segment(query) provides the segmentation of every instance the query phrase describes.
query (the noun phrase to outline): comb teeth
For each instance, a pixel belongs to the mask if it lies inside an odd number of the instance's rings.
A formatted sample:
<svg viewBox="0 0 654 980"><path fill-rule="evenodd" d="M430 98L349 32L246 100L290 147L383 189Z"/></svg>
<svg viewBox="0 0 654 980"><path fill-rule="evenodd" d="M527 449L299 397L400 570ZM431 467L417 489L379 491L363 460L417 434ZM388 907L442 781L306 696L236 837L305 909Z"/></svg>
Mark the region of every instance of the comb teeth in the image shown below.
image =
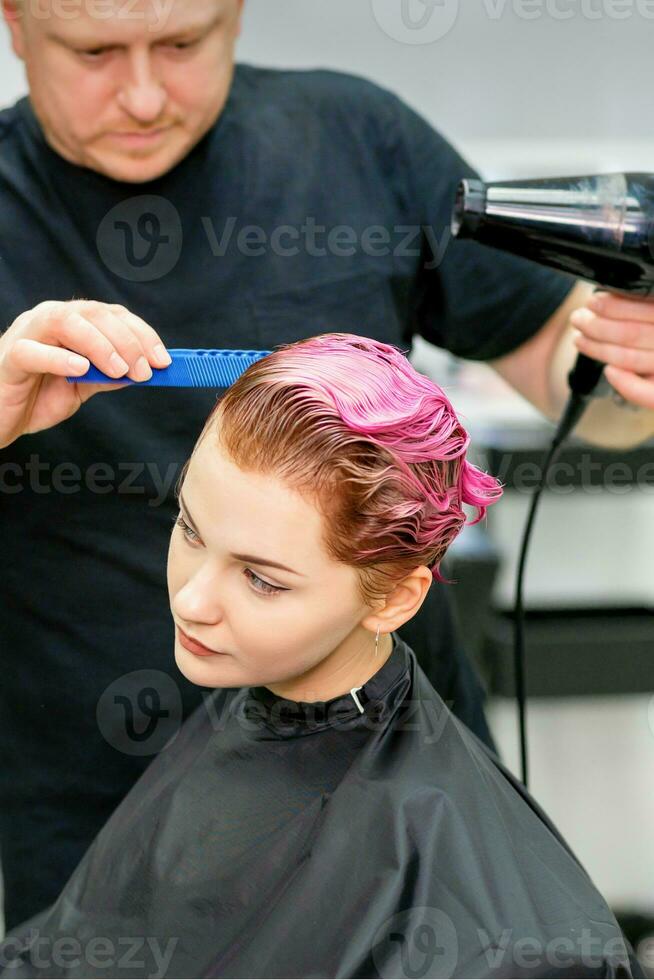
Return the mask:
<svg viewBox="0 0 654 980"><path fill-rule="evenodd" d="M184 360L194 387L213 386L217 377L224 381L226 386L232 384L244 370L257 360L264 356L263 352L245 351L230 352L226 351L197 351L194 356L189 356Z"/></svg>
<svg viewBox="0 0 654 980"><path fill-rule="evenodd" d="M268 355L272 351L236 350L169 349L169 353L173 362L165 369L152 368L152 378L146 381L138 382L126 377L114 378L107 375L92 366L86 374L80 377L67 377L68 383L84 383L109 384L122 383L141 386L198 387L229 387L252 364Z"/></svg>

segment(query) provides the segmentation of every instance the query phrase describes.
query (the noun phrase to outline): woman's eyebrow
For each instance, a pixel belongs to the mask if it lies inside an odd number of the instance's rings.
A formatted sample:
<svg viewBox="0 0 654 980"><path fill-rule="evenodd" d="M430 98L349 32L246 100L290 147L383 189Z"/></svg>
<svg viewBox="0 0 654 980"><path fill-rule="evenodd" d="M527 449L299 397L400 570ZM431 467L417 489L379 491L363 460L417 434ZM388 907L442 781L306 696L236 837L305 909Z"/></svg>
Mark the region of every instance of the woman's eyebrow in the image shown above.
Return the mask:
<svg viewBox="0 0 654 980"><path fill-rule="evenodd" d="M302 573L298 572L280 563L256 556L236 553L231 553L230 556L240 561L256 564L263 566L270 567L286 571L301 577L307 577ZM184 500L180 491L178 498L190 523L197 533L198 528Z"/></svg>

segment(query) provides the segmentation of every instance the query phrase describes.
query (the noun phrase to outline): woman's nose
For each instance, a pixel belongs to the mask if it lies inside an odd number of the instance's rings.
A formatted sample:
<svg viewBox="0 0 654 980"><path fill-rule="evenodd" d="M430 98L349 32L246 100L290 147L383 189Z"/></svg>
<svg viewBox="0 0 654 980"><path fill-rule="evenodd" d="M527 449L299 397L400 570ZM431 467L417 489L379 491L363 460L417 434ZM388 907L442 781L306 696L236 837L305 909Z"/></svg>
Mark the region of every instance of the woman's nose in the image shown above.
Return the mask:
<svg viewBox="0 0 654 980"><path fill-rule="evenodd" d="M223 617L223 606L218 595L215 578L204 568L198 570L177 592L173 601L173 608L179 620L189 625L193 624L214 625L220 622Z"/></svg>

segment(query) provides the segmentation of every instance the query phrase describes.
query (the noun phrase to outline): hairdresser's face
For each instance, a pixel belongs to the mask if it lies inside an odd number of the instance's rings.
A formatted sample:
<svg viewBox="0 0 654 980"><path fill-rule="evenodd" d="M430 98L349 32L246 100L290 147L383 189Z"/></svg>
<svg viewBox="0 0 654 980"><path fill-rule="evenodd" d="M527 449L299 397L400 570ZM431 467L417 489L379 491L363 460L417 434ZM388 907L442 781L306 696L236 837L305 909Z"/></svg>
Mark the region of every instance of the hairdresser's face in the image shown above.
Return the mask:
<svg viewBox="0 0 654 980"><path fill-rule="evenodd" d="M370 664L374 650L374 633L359 624L372 610L362 605L357 593L355 569L331 560L322 549L322 516L312 503L269 476L244 472L234 466L217 445L214 431L201 441L190 462L180 495L180 515L190 529L177 525L172 533L168 563L168 582L171 611L177 627L219 654L198 656L183 647L176 628L175 657L180 670L192 682L205 687L235 687L281 683L279 693L297 700L322 700L325 678L330 682L349 675L348 668L363 655ZM283 564L294 571L283 571L256 561L237 558L233 554L251 555Z"/></svg>
<svg viewBox="0 0 654 980"><path fill-rule="evenodd" d="M72 163L92 169L116 180L139 183L159 177L181 161L213 125L225 105L233 74L235 41L239 32L242 0L66 0L21 0L2 0L16 53L25 63L32 104L52 148Z"/></svg>

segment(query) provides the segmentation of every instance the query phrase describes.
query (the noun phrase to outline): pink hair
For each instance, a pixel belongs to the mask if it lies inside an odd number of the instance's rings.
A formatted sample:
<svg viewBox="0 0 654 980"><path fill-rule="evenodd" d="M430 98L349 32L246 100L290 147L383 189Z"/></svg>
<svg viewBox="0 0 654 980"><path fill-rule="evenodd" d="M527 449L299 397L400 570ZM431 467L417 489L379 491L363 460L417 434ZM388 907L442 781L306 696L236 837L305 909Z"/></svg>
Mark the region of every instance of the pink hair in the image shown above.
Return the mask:
<svg viewBox="0 0 654 980"><path fill-rule="evenodd" d="M372 605L421 564L430 568L433 579L450 584L438 571L445 552L466 522L463 503L477 507L476 525L502 493L500 482L464 459L470 438L441 387L415 370L404 354L394 346L353 334L331 332L280 346L246 370L222 396L205 425L201 438L215 425L221 446L240 469L272 474L317 504L325 519L324 544L330 557L360 569L361 598Z"/></svg>

